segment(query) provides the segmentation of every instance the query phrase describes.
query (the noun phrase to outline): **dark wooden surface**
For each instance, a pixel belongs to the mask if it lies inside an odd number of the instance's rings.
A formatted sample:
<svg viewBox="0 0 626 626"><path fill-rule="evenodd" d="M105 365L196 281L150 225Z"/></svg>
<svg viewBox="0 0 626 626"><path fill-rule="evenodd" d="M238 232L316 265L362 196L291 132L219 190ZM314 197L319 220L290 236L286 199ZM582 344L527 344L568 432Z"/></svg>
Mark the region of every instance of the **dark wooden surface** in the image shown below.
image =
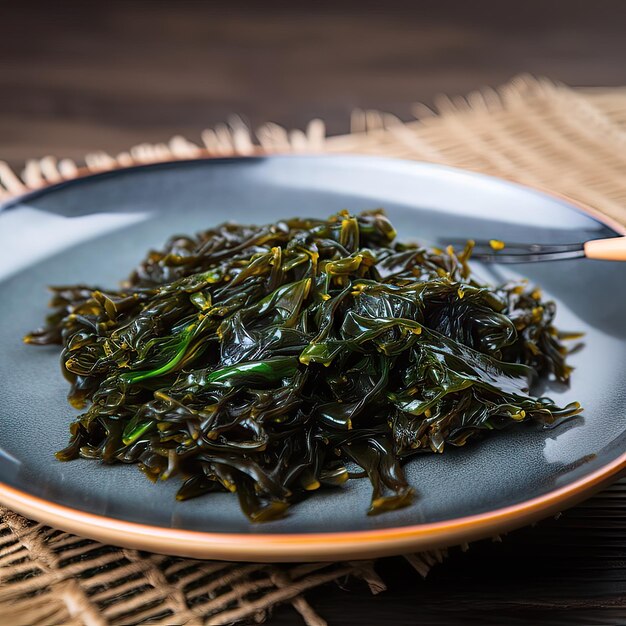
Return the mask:
<svg viewBox="0 0 626 626"><path fill-rule="evenodd" d="M89 150L103 149L115 152L142 141L162 141L177 133L196 138L201 130L238 112L254 126L268 120L299 128L314 116L325 118L332 133L347 132L350 111L355 107L384 109L408 118L412 101L430 102L437 93L462 94L484 84L496 85L525 70L581 86L626 85L626 1L567 2L535 0L519 2L445 0L437 2L351 2L282 3L272 2L227 3L194 2L2 3L0 11L0 158L19 166L26 158L51 154L78 158ZM616 487L611 494L565 513L561 519L510 534L502 543L481 542L465 553L456 550L422 582L401 559L389 559L380 563L380 572L389 583L389 592L375 597L354 582L313 591L308 597L326 619L337 625L547 624L626 625L626 487ZM272 623L284 626L297 622L292 608L277 608Z"/></svg>
<svg viewBox="0 0 626 626"><path fill-rule="evenodd" d="M205 127L225 120L232 113L242 114L254 126L269 120L289 126L302 127L312 116L324 117L331 133L347 132L350 111L355 107L380 108L408 118L412 101L431 101L436 93L463 94L484 84L497 85L522 72L541 74L575 85L626 85L626 3L616 0L526 0L521 2L446 0L277 2L268 0L257 2L31 2L0 2L0 158L19 164L26 158L48 154L80 158L86 151L101 149L117 152L142 141L161 141L178 132L194 138Z"/></svg>

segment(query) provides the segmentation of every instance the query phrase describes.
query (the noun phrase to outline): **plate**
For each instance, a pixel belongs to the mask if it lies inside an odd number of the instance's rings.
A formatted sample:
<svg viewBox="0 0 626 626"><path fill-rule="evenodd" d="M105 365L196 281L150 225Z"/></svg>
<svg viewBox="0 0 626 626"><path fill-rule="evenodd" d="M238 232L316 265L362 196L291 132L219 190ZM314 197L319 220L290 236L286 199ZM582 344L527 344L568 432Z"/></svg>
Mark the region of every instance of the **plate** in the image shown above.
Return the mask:
<svg viewBox="0 0 626 626"><path fill-rule="evenodd" d="M626 323L626 263L575 260L531 265L476 267L485 280L497 282L523 274L557 302L559 328L584 331L586 347L571 359L576 368L571 389L551 388L547 391L559 404L578 399L586 409L582 416L549 431L525 424L461 449L448 449L444 455L423 455L406 464L406 473L418 496L410 507L374 517L366 515L371 491L368 480L350 480L343 489L323 491L292 508L286 519L259 525L248 523L232 494L213 494L185 502L175 502L176 480L152 484L132 466L101 466L92 461L57 462L52 454L65 445L74 412L66 402L67 385L60 373L58 348L32 348L21 343L22 335L39 325L46 311L46 285L82 282L116 285L140 260L148 248L161 245L170 234L194 232L226 220L261 223L296 215L324 217L345 208L354 212L384 206L402 236L431 242L459 237L561 243L614 236L617 228L587 213L569 201L501 180L435 165L364 157L278 157L189 161L132 168L83 178L39 191L4 206L0 216L0 502L25 515L63 529L106 542L164 553L205 558L271 561L361 558L456 544L511 529L561 510L602 486L626 466Z"/></svg>

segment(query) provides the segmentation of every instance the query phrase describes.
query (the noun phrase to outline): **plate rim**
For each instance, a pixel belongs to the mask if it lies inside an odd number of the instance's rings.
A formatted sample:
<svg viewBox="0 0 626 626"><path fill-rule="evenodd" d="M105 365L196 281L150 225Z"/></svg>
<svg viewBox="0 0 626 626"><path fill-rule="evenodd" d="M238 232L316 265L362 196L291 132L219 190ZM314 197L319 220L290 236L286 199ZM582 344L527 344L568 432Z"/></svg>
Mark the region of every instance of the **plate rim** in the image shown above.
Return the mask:
<svg viewBox="0 0 626 626"><path fill-rule="evenodd" d="M536 497L507 506L468 516L463 516L441 521L378 529L317 533L229 533L188 530L143 524L92 513L53 502L8 485L0 480L0 503L26 516L60 529L107 543L178 556L224 560L278 562L311 560L322 561L384 556L403 552L439 548L475 540L516 528L549 516L579 502L608 483L626 468L626 451L612 461L573 482ZM429 162L350 154L324 155L284 155L204 157L163 161L116 168L109 171L83 174L76 178L44 186L13 197L0 204L0 212L28 200L58 189L96 179L162 166L239 161L246 162L272 159L335 158L347 157L356 161L397 163L406 166L419 164L509 184L566 202L570 208L585 214L620 235L626 235L626 227L582 202L540 186L520 183L512 179Z"/></svg>

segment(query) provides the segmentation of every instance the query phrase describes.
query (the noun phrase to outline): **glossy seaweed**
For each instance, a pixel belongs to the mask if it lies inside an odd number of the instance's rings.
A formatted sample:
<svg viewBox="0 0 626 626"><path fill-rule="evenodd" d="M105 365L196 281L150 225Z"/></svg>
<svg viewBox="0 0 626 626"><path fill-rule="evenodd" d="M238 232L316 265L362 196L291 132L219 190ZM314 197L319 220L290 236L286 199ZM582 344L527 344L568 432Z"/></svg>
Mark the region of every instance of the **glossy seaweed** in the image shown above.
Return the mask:
<svg viewBox="0 0 626 626"><path fill-rule="evenodd" d="M367 475L372 485L370 515L409 504L414 494L402 471L402 461L421 452L443 452L445 445L462 446L472 437L528 419L547 425L581 411L577 403L560 408L549 399L529 396L529 385L536 377L549 377L567 384L570 374L562 335L554 328L555 305L523 282L493 287L479 283L470 272L471 241L462 251L432 249L396 241L396 232L381 210L353 215L345 211L326 220L293 219L259 227L228 223L192 236L173 236L161 251L152 250L117 291L84 285L52 287L51 312L44 327L24 338L28 344L61 344L63 372L70 384L69 402L85 412L70 425L70 444L56 455L62 462L81 457L108 463L135 463L153 480L182 476L179 500L214 491L236 492L245 515L257 523L283 516L291 504L321 488L338 487L350 478Z"/></svg>

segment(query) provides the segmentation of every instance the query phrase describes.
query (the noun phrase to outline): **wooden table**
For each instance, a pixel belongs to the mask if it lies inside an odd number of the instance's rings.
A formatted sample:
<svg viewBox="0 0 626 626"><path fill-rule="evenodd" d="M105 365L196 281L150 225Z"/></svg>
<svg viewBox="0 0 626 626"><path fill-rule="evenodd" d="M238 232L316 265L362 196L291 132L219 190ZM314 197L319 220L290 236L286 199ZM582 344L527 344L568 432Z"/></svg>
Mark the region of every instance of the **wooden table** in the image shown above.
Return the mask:
<svg viewBox="0 0 626 626"><path fill-rule="evenodd" d="M268 120L299 128L316 115L325 119L331 133L347 132L350 111L355 107L378 108L410 118L412 100L430 101L439 92L464 93L482 84L499 84L523 70L584 86L626 84L626 3L617 1L565 3L535 0L512 4L493 0L471 3L458 0L438 2L318 2L299 8L290 3L239 3L218 7L210 3L39 4L23 3L2 9L0 47L0 158L18 166L28 158L49 154L78 158L89 150L119 151L142 141L162 141L177 133L196 139L202 129L238 112L254 126ZM371 624L626 624L626 517L617 506L626 495L626 486L616 486L612 491L537 527L514 532L501 543L481 542L465 553L456 550L422 582L401 558L381 562L381 573L391 589L376 597L352 581L345 591L331 586L310 593L312 603L331 624L367 626ZM276 609L273 624L293 624L294 614L291 608Z"/></svg>
<svg viewBox="0 0 626 626"><path fill-rule="evenodd" d="M412 101L431 102L436 93L464 94L482 85L499 85L522 71L546 76L574 85L611 86L626 84L626 4L619 0L591 1L527 0L513 4L492 0L359 1L296 3L270 1L241 3L158 2L40 3L25 0L0 10L0 158L19 166L25 159L49 154L78 158L92 150L120 151L136 143L164 141L176 133L197 139L201 130L238 113L255 126L270 120L291 127L302 127L311 117L324 117L331 134L348 132L350 112L354 107L383 109L409 119Z"/></svg>

